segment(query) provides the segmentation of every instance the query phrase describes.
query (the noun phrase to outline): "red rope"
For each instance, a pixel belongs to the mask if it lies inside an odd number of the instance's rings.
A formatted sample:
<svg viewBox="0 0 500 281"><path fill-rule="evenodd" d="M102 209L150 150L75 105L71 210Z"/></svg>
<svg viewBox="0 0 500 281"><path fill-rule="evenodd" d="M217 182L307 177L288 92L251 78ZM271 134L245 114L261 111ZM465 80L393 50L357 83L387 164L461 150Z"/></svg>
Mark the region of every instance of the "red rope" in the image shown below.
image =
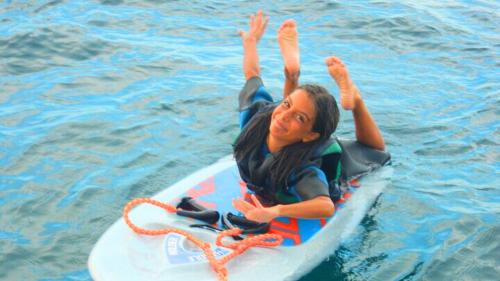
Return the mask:
<svg viewBox="0 0 500 281"><path fill-rule="evenodd" d="M217 260L210 246L210 244L196 238L186 231L173 228L166 228L155 230L150 230L139 227L132 222L129 217L129 212L137 205L145 203L157 206L165 210L170 213L176 212L176 208L172 206L150 198L137 198L126 204L123 211L123 215L126 223L132 230L138 234L149 235L164 235L170 233L177 233L182 235L197 246L202 249L210 265L217 275L219 280L227 280L227 269L225 268L225 264L235 257L241 254L251 247L275 247L281 245L283 239L280 235L274 234L264 234L247 237L241 241L224 244L222 241L224 237L238 235L242 233L242 230L238 228L229 229L219 233L216 239L216 245L232 249L234 251L218 260Z"/></svg>

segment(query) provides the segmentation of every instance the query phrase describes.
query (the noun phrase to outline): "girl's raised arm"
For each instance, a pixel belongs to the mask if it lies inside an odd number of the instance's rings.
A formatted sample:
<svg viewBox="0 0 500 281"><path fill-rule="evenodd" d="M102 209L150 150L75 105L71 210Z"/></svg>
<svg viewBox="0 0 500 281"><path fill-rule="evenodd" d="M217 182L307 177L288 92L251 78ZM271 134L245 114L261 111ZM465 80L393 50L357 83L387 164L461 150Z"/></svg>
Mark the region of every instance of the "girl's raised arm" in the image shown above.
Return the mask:
<svg viewBox="0 0 500 281"><path fill-rule="evenodd" d="M243 47L244 51L243 66L243 72L246 80L247 80L255 76L260 76L260 70L259 59L257 49L257 45L264 33L268 22L269 21L269 17L264 16L263 12L260 9L256 14L250 16L249 29L248 31L240 31L239 33L242 40Z"/></svg>

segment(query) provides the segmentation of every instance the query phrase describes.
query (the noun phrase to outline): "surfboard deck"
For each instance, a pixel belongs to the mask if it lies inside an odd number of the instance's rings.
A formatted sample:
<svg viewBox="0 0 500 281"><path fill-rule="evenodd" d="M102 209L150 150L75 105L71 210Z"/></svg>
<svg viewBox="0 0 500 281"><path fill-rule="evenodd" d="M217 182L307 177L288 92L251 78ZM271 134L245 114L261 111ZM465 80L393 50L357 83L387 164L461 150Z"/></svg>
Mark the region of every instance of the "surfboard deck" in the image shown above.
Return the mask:
<svg viewBox="0 0 500 281"><path fill-rule="evenodd" d="M229 280L296 280L309 271L335 251L340 242L347 237L359 223L369 207L386 185L392 171L389 166L363 178L362 187L350 186L343 202L337 202L335 215L328 219L301 219L279 218L272 222L270 232L280 234L284 239L283 244L275 248L252 248L229 262L226 266ZM182 236L175 233L153 237L135 234L125 223L122 217L117 221L103 234L94 247L89 257L88 263L89 271L93 279L98 281L133 280L217 280L216 275L212 270L200 249L196 248ZM198 171L152 197L157 200L174 204L182 197L189 196L205 207L223 212L238 213L232 206L231 199L244 197L246 193L246 185L241 181L235 161L230 157L225 157L214 164ZM155 229L173 227L190 232L196 237L210 243L217 257L222 257L233 250L214 245L217 233L207 230L189 227L200 221L167 213L158 207L146 205L140 205L130 212L130 217L134 223L148 229Z"/></svg>

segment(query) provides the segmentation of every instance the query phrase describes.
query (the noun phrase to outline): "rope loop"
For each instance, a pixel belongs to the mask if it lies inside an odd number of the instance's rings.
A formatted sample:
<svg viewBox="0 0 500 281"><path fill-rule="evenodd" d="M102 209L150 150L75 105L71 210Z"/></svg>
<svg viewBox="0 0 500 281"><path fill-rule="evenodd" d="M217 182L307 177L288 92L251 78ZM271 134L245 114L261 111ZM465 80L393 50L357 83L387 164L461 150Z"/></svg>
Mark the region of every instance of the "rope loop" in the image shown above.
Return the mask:
<svg viewBox="0 0 500 281"><path fill-rule="evenodd" d="M276 247L282 244L283 239L280 235L274 234L263 234L247 237L241 241L225 244L222 241L223 238L230 236L236 236L241 234L242 230L238 228L234 228L223 231L218 234L216 238L216 245L225 247L233 250L232 252L217 260L210 244L203 241L195 237L186 231L174 228L165 228L152 230L143 228L134 224L129 218L129 214L132 209L138 205L143 204L150 204L161 208L170 213L175 213L177 209L173 206L150 198L137 198L127 203L123 211L123 215L125 222L134 232L138 234L154 236L159 235L164 235L170 233L176 233L184 236L203 251L213 271L217 274L218 280L222 281L226 281L228 273L225 264L251 247Z"/></svg>

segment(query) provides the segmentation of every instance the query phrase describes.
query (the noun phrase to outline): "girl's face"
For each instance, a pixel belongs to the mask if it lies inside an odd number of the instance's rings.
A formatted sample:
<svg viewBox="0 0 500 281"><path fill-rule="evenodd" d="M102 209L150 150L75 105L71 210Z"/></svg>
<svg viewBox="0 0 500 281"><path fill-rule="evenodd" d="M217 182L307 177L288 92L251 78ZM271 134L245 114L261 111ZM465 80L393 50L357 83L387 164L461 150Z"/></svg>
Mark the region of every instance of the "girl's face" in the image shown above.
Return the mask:
<svg viewBox="0 0 500 281"><path fill-rule="evenodd" d="M297 89L285 99L274 110L271 117L270 132L271 136L288 145L301 141L306 142L314 140L320 136L319 133L312 131L316 115L316 110L313 102L306 91L301 89Z"/></svg>

